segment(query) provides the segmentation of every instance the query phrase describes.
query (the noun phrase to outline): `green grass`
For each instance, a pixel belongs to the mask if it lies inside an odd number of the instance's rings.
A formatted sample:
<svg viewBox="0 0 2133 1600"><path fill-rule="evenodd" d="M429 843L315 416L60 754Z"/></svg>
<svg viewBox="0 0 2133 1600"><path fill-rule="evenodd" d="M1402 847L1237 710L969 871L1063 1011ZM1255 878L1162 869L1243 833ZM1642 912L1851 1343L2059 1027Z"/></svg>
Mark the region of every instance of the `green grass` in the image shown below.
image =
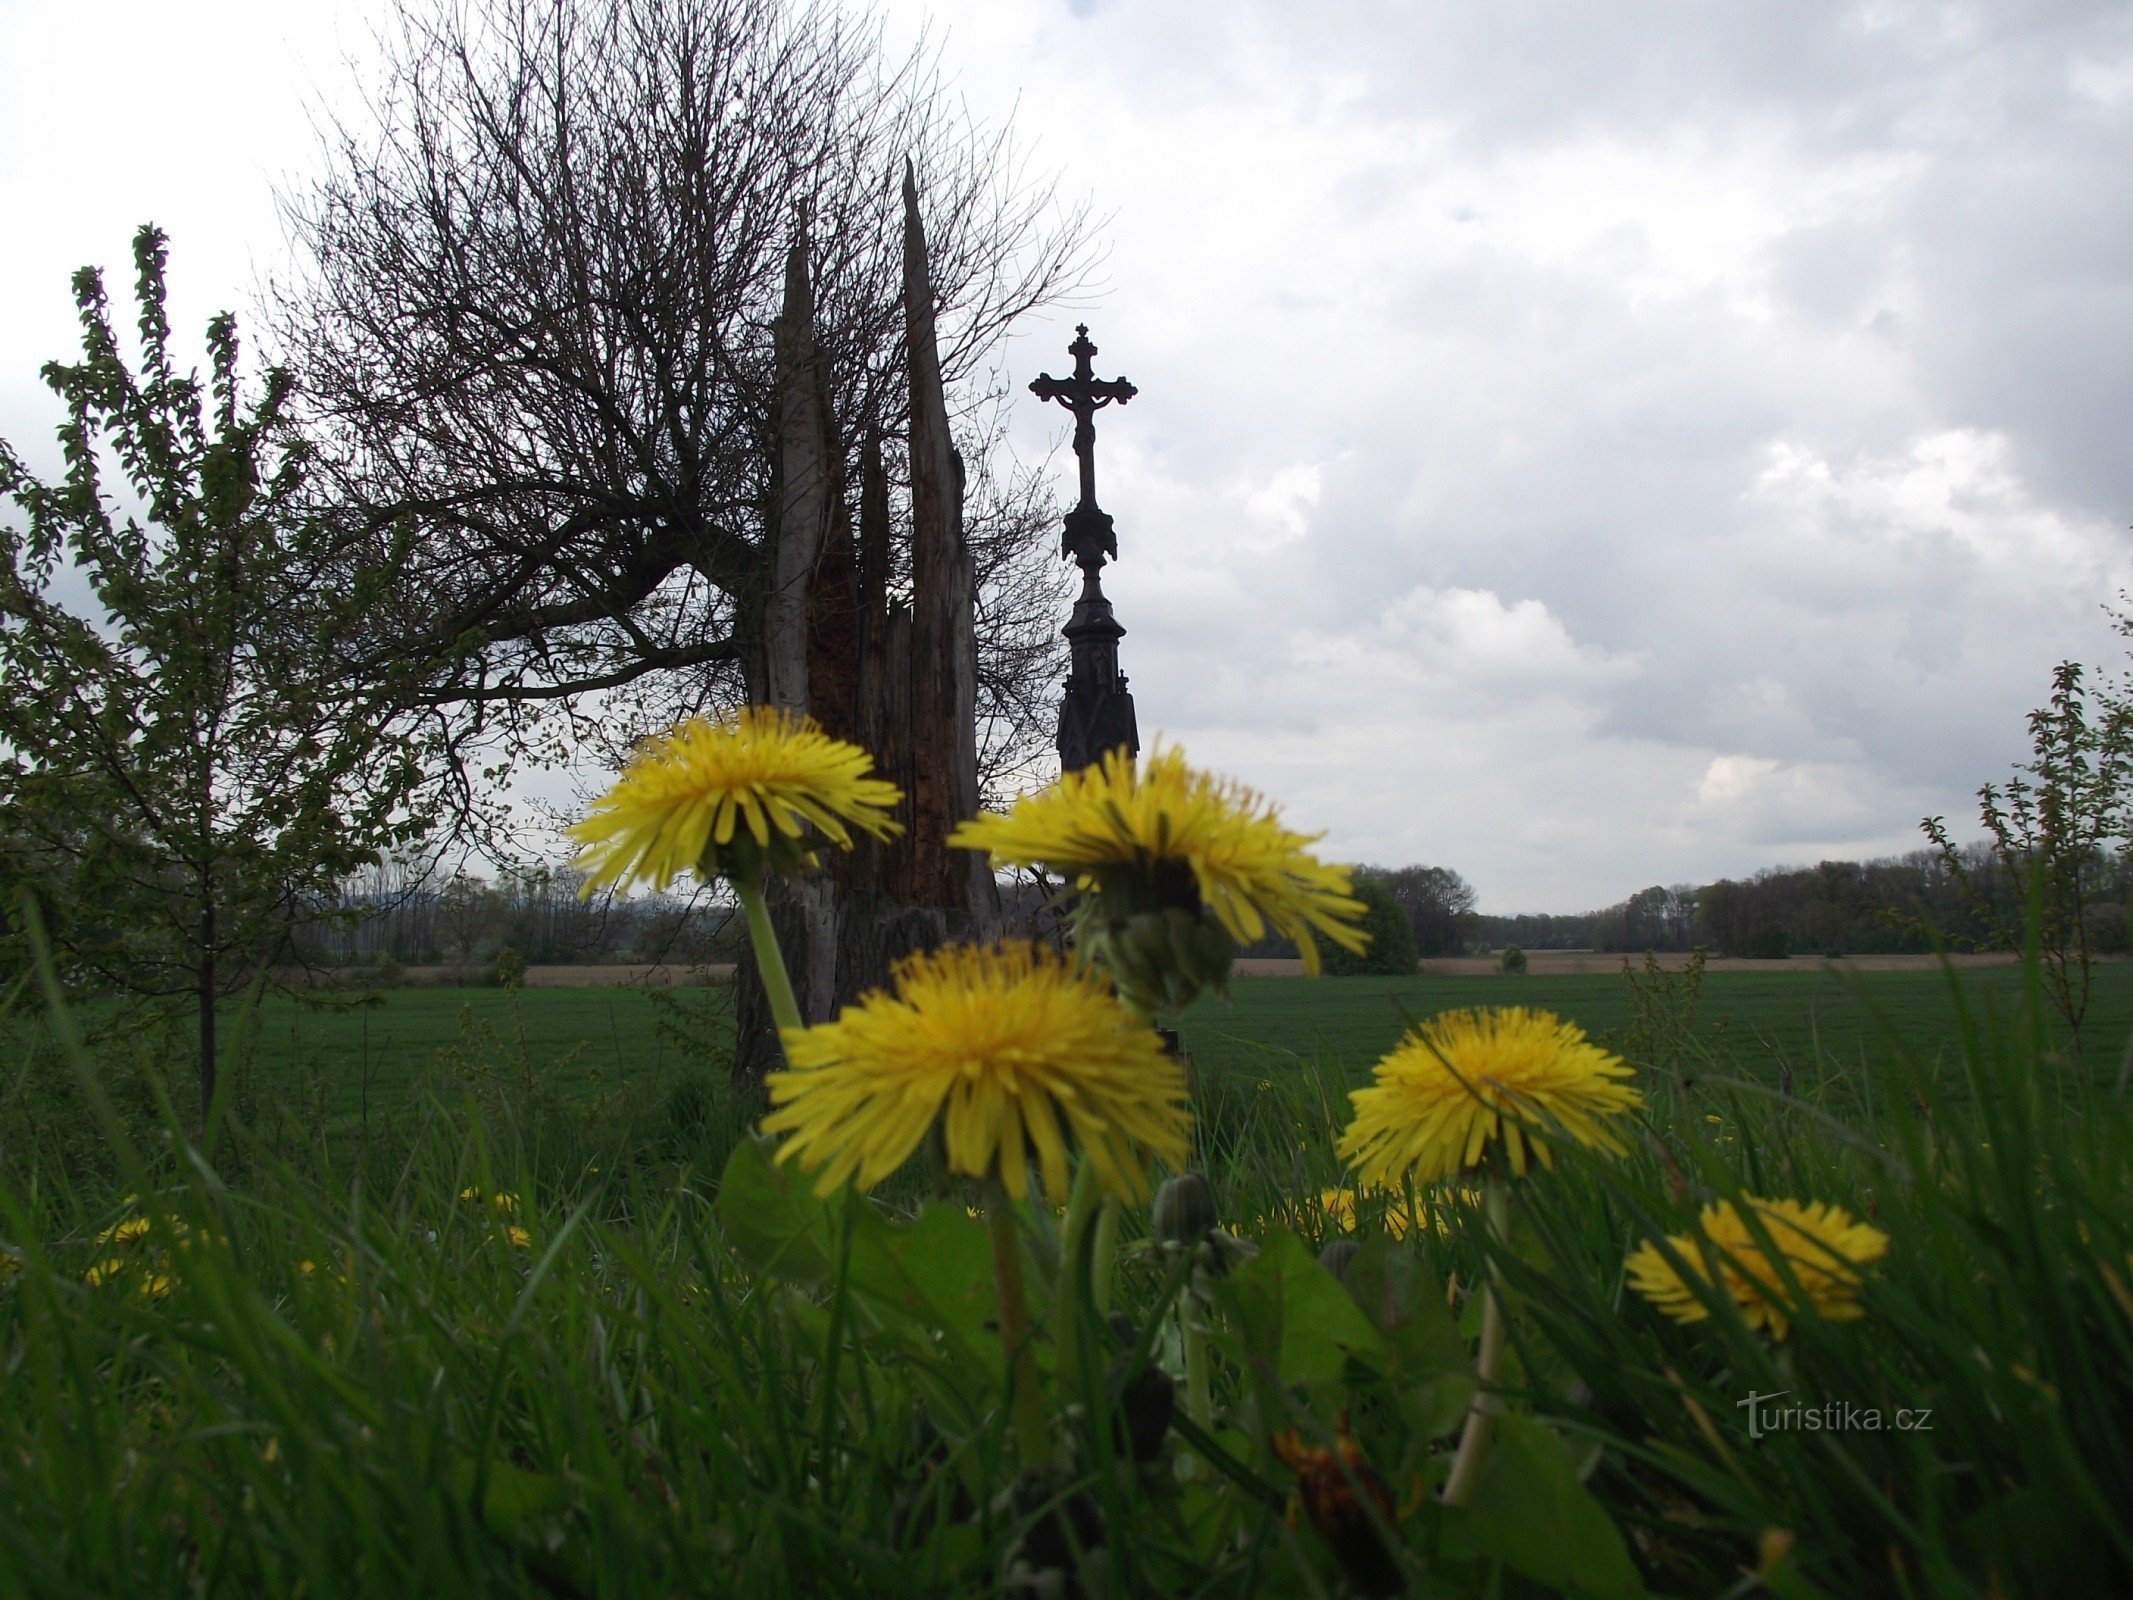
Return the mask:
<svg viewBox="0 0 2133 1600"><path fill-rule="evenodd" d="M1857 986L1796 973L1706 977L1687 1076L1654 1071L1619 1160L1565 1148L1556 1170L1516 1186L1509 1241L1492 1239L1467 1199L1364 1197L1346 1289L1310 1259L1341 1227L1321 1210L1348 1086L1415 1016L1476 1001L1553 1006L1634 1051L1667 1056L1685 995L1607 979L1240 981L1234 1002L1188 1016L1202 1151L1225 1227L1262 1251L1151 1244L1130 1211L1114 1291L1132 1338L1118 1343L1072 1286L1048 1209L1023 1218L1054 1465L1018 1476L1007 1429L984 1228L914 1171L880 1197L821 1200L751 1144L718 1087L714 1042L661 1032L653 1003L627 991L393 991L365 1016L269 1010L254 1041L248 1098L202 1148L160 1095L156 1052L18 1048L0 1123L0 1593L31 1595L998 1595L1050 1545L1090 1593L1341 1597L1355 1574L1445 1596L1994 1597L2133 1592L2133 1122L2116 1071L2133 999L2114 967L2102 972L2085 1073L2073 1071L2015 974L1867 974ZM1623 1286L1625 1253L1743 1192L1835 1202L1890 1234L1854 1322L1801 1318L1779 1344L1714 1295L1704 1323L1672 1323ZM1469 1397L1482 1281L1497 1274L1512 1310L1502 1440L1469 1508L1435 1500ZM1181 1373L1188 1326L1208 1351L1210 1411L1136 1464L1114 1425L1156 1369ZM1782 1390L1809 1402L1930 1412L1929 1431L1743 1433L1741 1397ZM1343 1425L1387 1493L1381 1508L1336 1466L1319 1487L1346 1522L1296 1513L1276 1434L1328 1449ZM149 1219L145 1238L98 1241L129 1215ZM1790 1065L1798 1094L1764 1094Z"/></svg>
<svg viewBox="0 0 2133 1600"><path fill-rule="evenodd" d="M375 1106L403 1103L436 1086L457 1059L501 1049L548 1075L564 1093L598 1093L627 1083L658 1091L716 1058L720 1028L687 1039L660 1025L673 1003L633 987L408 989L380 990L375 1004L326 1009L280 997L265 1002L248 1052L261 1093L324 1111L339 1126L358 1111L366 1086ZM1555 1010L1597 1036L1620 1040L1632 1030L1632 992L1619 975L1526 976L1514 978L1239 978L1228 1000L1205 998L1182 1019L1183 1040L1203 1072L1257 1077L1309 1063L1358 1081L1413 1020L1459 1006L1516 1004ZM1726 1067L1773 1078L1788 1062L1804 1080L1858 1073L1865 1062L1886 1067L1892 1040L1943 1066L1956 1057L1962 1034L1946 976L1936 970L1844 974L1788 972L1707 974L1703 979L1694 1037ZM2133 963L2100 964L2085 1032L2089 1057L2114 1069L2133 1027ZM2021 999L2017 968L1966 971L1959 980L1978 1008L2010 1015ZM715 1007L724 991L683 991L682 1003Z"/></svg>
<svg viewBox="0 0 2133 1600"><path fill-rule="evenodd" d="M373 1002L331 1008L282 996L265 1000L246 1054L262 1093L323 1105L338 1122L357 1112L366 1089L377 1106L412 1100L471 1061L511 1061L545 1075L560 1092L591 1095L627 1084L663 1091L679 1073L708 1064L667 1026L675 1005L711 1005L727 991L693 990L655 995L631 986L572 988L406 988L377 991Z"/></svg>
<svg viewBox="0 0 2133 1600"><path fill-rule="evenodd" d="M1239 978L1228 1001L1202 1000L1179 1025L1183 1041L1203 1071L1260 1076L1307 1062L1349 1082L1360 1081L1411 1021L1458 1007L1516 1005L1552 1010L1620 1046L1634 1030L1633 993L1620 974L1459 978ZM1886 1075L1898 1047L1943 1070L1958 1059L1963 1041L1960 1015L1945 972L1923 971L1707 973L1694 1012L1695 1070L1716 1067L1772 1081L1791 1064L1801 1093L1826 1080L1841 1088L1848 1078L1863 1088ZM2097 965L2094 992L2084 1027L2085 1052L2092 1063L2114 1071L2133 1031L2133 963ZM1956 981L1977 1011L2009 1017L2021 1003L2022 973L2013 967L1966 970Z"/></svg>

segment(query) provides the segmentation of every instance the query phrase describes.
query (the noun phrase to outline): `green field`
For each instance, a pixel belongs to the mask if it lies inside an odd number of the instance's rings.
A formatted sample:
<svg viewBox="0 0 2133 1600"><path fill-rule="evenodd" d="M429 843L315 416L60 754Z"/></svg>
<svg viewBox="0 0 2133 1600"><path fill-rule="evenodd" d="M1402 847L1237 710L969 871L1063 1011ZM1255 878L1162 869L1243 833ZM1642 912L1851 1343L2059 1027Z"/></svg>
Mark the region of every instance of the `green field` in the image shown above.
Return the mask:
<svg viewBox="0 0 2133 1600"><path fill-rule="evenodd" d="M673 1016L666 1003L635 987L506 989L496 988L410 988L379 991L372 1002L332 1008L281 996L264 1003L249 1054L262 1086L279 1085L307 1099L323 1099L338 1113L355 1109L366 1087L375 1104L400 1100L453 1078L455 1065L528 1066L564 1090L631 1085L656 1088L669 1084L691 1055L660 1022ZM708 991L686 991L681 1003L701 1005L712 999Z"/></svg>
<svg viewBox="0 0 2133 1600"><path fill-rule="evenodd" d="M531 1070L559 1094L605 1093L625 1085L660 1092L711 1053L677 1030L670 1002L627 987L403 989L381 991L373 1003L331 1010L281 997L264 1004L251 1047L256 1087L339 1118L406 1101L476 1065ZM1634 1036L1633 987L1620 975L1455 978L1241 978L1227 1000L1203 999L1181 1021L1182 1038L1202 1073L1270 1077L1309 1066L1356 1082L1413 1020L1455 1007L1514 1004L1551 1009L1625 1048ZM1863 1060L1885 1060L1899 1040L1924 1063L1949 1058L1960 1038L1959 1010L1949 977L1938 971L1880 971L1841 975L1790 970L1706 975L1695 1011L1691 1070L1773 1079L1789 1064L1801 1095L1823 1085L1840 1098ZM2133 1029L2133 964L2099 966L2084 1039L2091 1062L2114 1068ZM1963 972L1955 984L1979 1017L2011 1015L2023 980L2015 968ZM682 991L682 1005L719 1007L728 991Z"/></svg>
<svg viewBox="0 0 2133 1600"><path fill-rule="evenodd" d="M2021 997L2022 973L2016 968L1989 968L1950 976L1940 971L1714 973L1704 976L1695 1011L1689 1069L1773 1079L1789 1064L1799 1093L1824 1082L1839 1091L1863 1060L1888 1061L1898 1041L1925 1064L1952 1060L1962 1034L1957 993L1977 1018L2011 1017ZM1204 1002L1186 1016L1180 1033L1197 1061L1216 1069L1269 1073L1301 1060L1358 1080L1414 1019L1457 1007L1515 1005L1551 1009L1622 1048L1634 1033L1633 989L1620 974L1530 977L1239 979L1229 1003ZM2114 1068L2133 1030L2133 965L2098 965L2084 1035L2087 1058Z"/></svg>

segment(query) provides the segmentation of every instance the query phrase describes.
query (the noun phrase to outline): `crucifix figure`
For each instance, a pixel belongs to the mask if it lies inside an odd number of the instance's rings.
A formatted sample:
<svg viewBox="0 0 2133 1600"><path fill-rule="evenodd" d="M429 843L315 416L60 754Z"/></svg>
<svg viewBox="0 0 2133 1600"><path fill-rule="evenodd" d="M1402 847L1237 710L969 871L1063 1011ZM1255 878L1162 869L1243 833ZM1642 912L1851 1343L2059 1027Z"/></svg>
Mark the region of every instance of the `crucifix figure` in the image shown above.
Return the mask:
<svg viewBox="0 0 2133 1600"><path fill-rule="evenodd" d="M1123 377L1108 381L1095 379L1091 362L1098 349L1088 340L1086 323L1076 328L1077 338L1068 350L1076 359L1075 373L1068 379L1055 380L1047 372L1031 383L1030 390L1044 401L1059 401L1077 419L1072 443L1079 462L1080 501L1076 509L1096 509L1093 414L1114 401L1123 405L1135 396L1138 389Z"/></svg>
<svg viewBox="0 0 2133 1600"><path fill-rule="evenodd" d="M1070 667L1057 738L1063 770L1075 770L1095 763L1107 752L1122 745L1137 755L1138 737L1132 700L1118 666L1117 641L1124 633L1100 587L1100 572L1106 557L1117 558L1113 519L1098 508L1095 491L1093 415L1107 404L1129 402L1138 391L1127 379L1096 380L1091 362L1098 349L1089 341L1087 325L1079 325L1069 352L1077 360L1073 376L1062 380L1043 373L1028 386L1040 400L1060 402L1076 417L1073 444L1079 462L1080 500L1065 518L1061 553L1077 561L1085 582L1064 632L1070 644Z"/></svg>

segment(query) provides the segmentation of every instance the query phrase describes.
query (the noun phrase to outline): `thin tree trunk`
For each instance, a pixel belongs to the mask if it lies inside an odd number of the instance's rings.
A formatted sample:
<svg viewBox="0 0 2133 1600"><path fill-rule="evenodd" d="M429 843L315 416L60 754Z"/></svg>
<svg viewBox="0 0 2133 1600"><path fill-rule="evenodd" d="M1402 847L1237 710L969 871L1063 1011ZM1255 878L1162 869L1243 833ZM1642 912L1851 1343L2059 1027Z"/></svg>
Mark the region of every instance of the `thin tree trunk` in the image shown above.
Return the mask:
<svg viewBox="0 0 2133 1600"><path fill-rule="evenodd" d="M203 876L203 893L199 922L199 947L197 967L198 1043L197 1072L201 1123L204 1127L215 1094L217 1066L216 1005L217 993L216 950L217 928L211 877Z"/></svg>

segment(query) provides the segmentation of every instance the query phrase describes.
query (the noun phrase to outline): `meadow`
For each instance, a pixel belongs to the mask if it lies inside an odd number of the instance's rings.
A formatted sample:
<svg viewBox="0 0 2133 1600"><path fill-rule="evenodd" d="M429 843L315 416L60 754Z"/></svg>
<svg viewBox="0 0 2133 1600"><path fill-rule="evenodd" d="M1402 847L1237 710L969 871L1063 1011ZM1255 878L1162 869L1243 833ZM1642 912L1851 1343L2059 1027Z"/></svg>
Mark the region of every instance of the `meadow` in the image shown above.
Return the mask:
<svg viewBox="0 0 2133 1600"><path fill-rule="evenodd" d="M982 1200L913 1167L871 1194L819 1198L754 1140L719 1067L721 991L398 990L344 1011L267 1005L228 1103L205 1132L169 1102L155 1049L92 1041L25 986L12 998L12 1067L0 1133L0 1592L28 1594L920 1594L2000 1596L2126 1592L2133 1551L2118 1511L2133 1501L2133 1131L2119 1065L2133 1010L2128 968L2106 967L2078 1060L2022 972L1737 975L1240 981L1182 1019L1213 1215L1182 1227L1125 1210L1115 1272L1077 1297L1076 1247L1041 1200L1021 1209L1045 1405L1041 1469L1018 1452ZM1450 1005L1555 1006L1625 1055L1647 1099L1619 1160L1565 1142L1554 1170L1520 1179L1501 1231L1470 1188L1355 1195L1332 1152L1353 1086L1408 1022ZM1889 1235L1852 1317L1797 1314L1782 1338L1721 1293L1690 1323L1664 1316L1625 1280L1632 1247L1683 1233L1705 1203L1752 1193L1837 1203ZM1508 1308L1494 1449L1472 1498L1453 1508L1439 1495L1474 1389L1488 1281Z"/></svg>
<svg viewBox="0 0 2133 1600"><path fill-rule="evenodd" d="M1790 1093L1809 1102L1864 1109L1900 1050L1925 1062L1953 1089L1962 1037L1961 1001L1981 1016L2009 1017L2021 1006L2023 975L2015 966L1970 969L1951 976L1929 965L1846 971L1798 962L1705 973L1699 981L1635 962L1628 972L1391 978L1236 977L1227 998L1205 997L1178 1021L1183 1043L1203 1079L1291 1077L1302 1071L1345 1085L1357 1084L1414 1020L1459 1007L1516 1005L1553 1010L1597 1037L1630 1042L1647 1056L1662 1048L1683 1067L1777 1083L1790 1072ZM403 1115L429 1095L504 1076L561 1100L657 1099L688 1078L723 1072L730 988L705 986L408 987L267 1000L245 1034L243 1066L254 1097L325 1136L360 1131L367 1106L375 1119ZM2115 1068L2133 1034L2133 962L2098 963L2086 1032L2088 1057Z"/></svg>

